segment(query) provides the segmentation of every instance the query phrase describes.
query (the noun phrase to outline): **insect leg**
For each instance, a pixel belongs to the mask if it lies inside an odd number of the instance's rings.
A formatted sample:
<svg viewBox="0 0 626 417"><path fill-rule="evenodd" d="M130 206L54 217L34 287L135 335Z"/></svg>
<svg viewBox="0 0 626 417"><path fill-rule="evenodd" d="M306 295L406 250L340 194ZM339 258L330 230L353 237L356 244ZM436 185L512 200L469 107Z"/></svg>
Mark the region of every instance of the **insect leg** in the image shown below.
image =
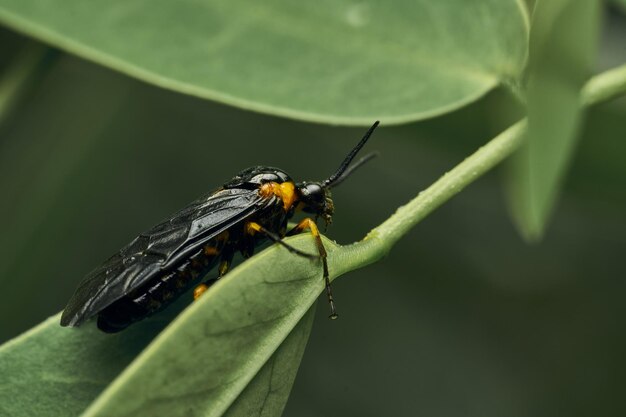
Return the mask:
<svg viewBox="0 0 626 417"><path fill-rule="evenodd" d="M246 233L252 235L256 233L261 233L274 242L281 245L291 252L298 255L311 259L316 259L319 257L316 255L312 255L301 251L284 242L280 236L274 233L255 222L248 222L246 225Z"/></svg>
<svg viewBox="0 0 626 417"><path fill-rule="evenodd" d="M202 283L200 284L199 284L194 288L193 295L194 300L197 300L203 293L207 291L209 287L207 284L203 283Z"/></svg>
<svg viewBox="0 0 626 417"><path fill-rule="evenodd" d="M217 280L223 277L228 271L232 262L234 255L234 251L232 247L228 245L222 249L221 257L221 261L218 267L218 275ZM193 294L194 300L198 299L203 293L207 291L210 285L207 280L195 287ZM210 283L213 284L213 282Z"/></svg>
<svg viewBox="0 0 626 417"><path fill-rule="evenodd" d="M326 291L331 313L329 318L334 319L338 317L335 306L330 283L327 261L327 254L322 242L319 230L315 222L310 218L305 218L300 222L290 231L286 234L289 236L297 234L308 228L313 236L323 264L323 274L326 287Z"/></svg>

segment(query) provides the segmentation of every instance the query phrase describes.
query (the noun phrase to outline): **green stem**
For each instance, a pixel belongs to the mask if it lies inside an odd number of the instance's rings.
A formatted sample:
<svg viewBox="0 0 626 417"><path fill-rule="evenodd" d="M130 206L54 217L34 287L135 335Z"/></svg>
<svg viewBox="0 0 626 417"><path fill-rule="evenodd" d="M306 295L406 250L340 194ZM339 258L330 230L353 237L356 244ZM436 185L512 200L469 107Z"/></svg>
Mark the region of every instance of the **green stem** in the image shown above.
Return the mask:
<svg viewBox="0 0 626 417"><path fill-rule="evenodd" d="M394 244L420 221L434 210L514 152L522 142L526 128L526 123L525 119L510 127L500 134L439 179L407 204L399 208L396 213L370 232L369 237L378 237L390 245Z"/></svg>
<svg viewBox="0 0 626 417"><path fill-rule="evenodd" d="M427 215L512 154L524 141L527 122L523 119L510 127L475 152L408 203L397 210L394 214L368 234L364 240L348 247L346 259L350 265L345 266L346 270L357 268L375 261L385 255L393 245ZM581 91L581 99L585 106L596 104L626 94L626 64L593 77L587 82Z"/></svg>
<svg viewBox="0 0 626 417"><path fill-rule="evenodd" d="M593 77L586 83L581 92L581 98L584 106L588 106L611 100L620 96L626 94L626 64L620 66L604 72Z"/></svg>

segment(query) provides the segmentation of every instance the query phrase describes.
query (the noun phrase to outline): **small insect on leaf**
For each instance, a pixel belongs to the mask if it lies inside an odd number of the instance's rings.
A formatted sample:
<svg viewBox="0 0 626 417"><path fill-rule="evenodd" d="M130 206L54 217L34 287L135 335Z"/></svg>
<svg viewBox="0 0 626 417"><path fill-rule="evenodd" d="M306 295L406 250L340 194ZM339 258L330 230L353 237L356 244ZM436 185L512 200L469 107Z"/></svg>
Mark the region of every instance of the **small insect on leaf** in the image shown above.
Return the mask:
<svg viewBox="0 0 626 417"><path fill-rule="evenodd" d="M378 120L370 128L356 146L350 151L336 171L327 179L320 182L294 182L288 174L278 168L263 166L254 166L242 171L219 188L203 196L146 232L140 235L84 278L69 301L61 317L61 326L78 326L97 314L97 326L104 332L118 332L135 322L153 314L169 305L182 294L195 285L194 299L200 297L216 281L228 272L235 254L239 252L246 258L252 256L255 249L266 240L280 244L296 255L322 260L323 272L330 309L330 318L335 319L337 315L330 285L326 253L316 222L319 217L328 225L331 221L334 209L329 190L342 182L356 169L378 154L370 153L352 165L350 164L378 125ZM316 242L317 254L305 253L285 243L282 238L309 230ZM287 230L288 221L298 212L314 215L303 219L291 230ZM217 266L217 277L198 283L211 270Z"/></svg>

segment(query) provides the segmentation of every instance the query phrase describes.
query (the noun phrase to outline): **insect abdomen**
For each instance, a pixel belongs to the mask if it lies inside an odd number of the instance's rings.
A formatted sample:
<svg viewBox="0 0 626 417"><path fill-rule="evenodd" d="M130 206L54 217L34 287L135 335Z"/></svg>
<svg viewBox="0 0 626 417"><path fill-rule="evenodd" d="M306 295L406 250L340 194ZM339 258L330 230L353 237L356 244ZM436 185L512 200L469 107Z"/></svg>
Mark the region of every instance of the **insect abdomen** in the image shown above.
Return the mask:
<svg viewBox="0 0 626 417"><path fill-rule="evenodd" d="M125 296L115 301L99 313L97 324L100 330L110 333L119 332L133 323L153 314L171 303L190 288L197 279L206 274L212 269L219 257L219 252L213 244L214 242L210 242L194 254L172 269L165 271Z"/></svg>

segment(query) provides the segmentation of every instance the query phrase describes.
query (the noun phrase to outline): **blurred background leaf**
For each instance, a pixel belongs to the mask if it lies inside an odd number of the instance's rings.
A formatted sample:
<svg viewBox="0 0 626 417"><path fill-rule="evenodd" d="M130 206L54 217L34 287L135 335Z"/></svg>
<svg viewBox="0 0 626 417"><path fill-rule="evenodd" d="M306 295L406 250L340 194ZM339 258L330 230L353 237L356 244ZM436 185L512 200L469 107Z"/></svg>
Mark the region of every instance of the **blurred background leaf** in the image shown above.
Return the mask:
<svg viewBox="0 0 626 417"><path fill-rule="evenodd" d="M626 0L613 0L613 4L614 3L619 6L626 10Z"/></svg>
<svg viewBox="0 0 626 417"><path fill-rule="evenodd" d="M449 0L434 2L428 0L398 1L391 7L385 2L328 0L314 3L279 0L263 3L247 0L223 2L120 0L93 2L66 0L62 6L46 0L0 0L0 23L82 57L156 85L185 93L271 114L324 122L369 125L378 118L387 124L417 120L444 113L475 100L502 82L515 80L525 64L527 39L527 16L520 0Z"/></svg>
<svg viewBox="0 0 626 417"><path fill-rule="evenodd" d="M525 144L510 161L507 187L510 209L517 226L527 240L537 240L542 236L549 216L552 212L565 171L573 154L582 115L580 90L585 81L590 77L596 54L597 35L599 26L599 3L594 0L542 0L536 2L530 40L530 57L526 101L529 125Z"/></svg>
<svg viewBox="0 0 626 417"><path fill-rule="evenodd" d="M56 58L57 54L55 50L46 47L36 42L26 41L20 47L18 52L11 53L10 49L5 50L5 59L9 59L10 63L6 67L0 74L0 127L1 129L3 119L7 117L10 113L20 102L20 100L37 86L40 80L40 76L46 72L52 61Z"/></svg>

